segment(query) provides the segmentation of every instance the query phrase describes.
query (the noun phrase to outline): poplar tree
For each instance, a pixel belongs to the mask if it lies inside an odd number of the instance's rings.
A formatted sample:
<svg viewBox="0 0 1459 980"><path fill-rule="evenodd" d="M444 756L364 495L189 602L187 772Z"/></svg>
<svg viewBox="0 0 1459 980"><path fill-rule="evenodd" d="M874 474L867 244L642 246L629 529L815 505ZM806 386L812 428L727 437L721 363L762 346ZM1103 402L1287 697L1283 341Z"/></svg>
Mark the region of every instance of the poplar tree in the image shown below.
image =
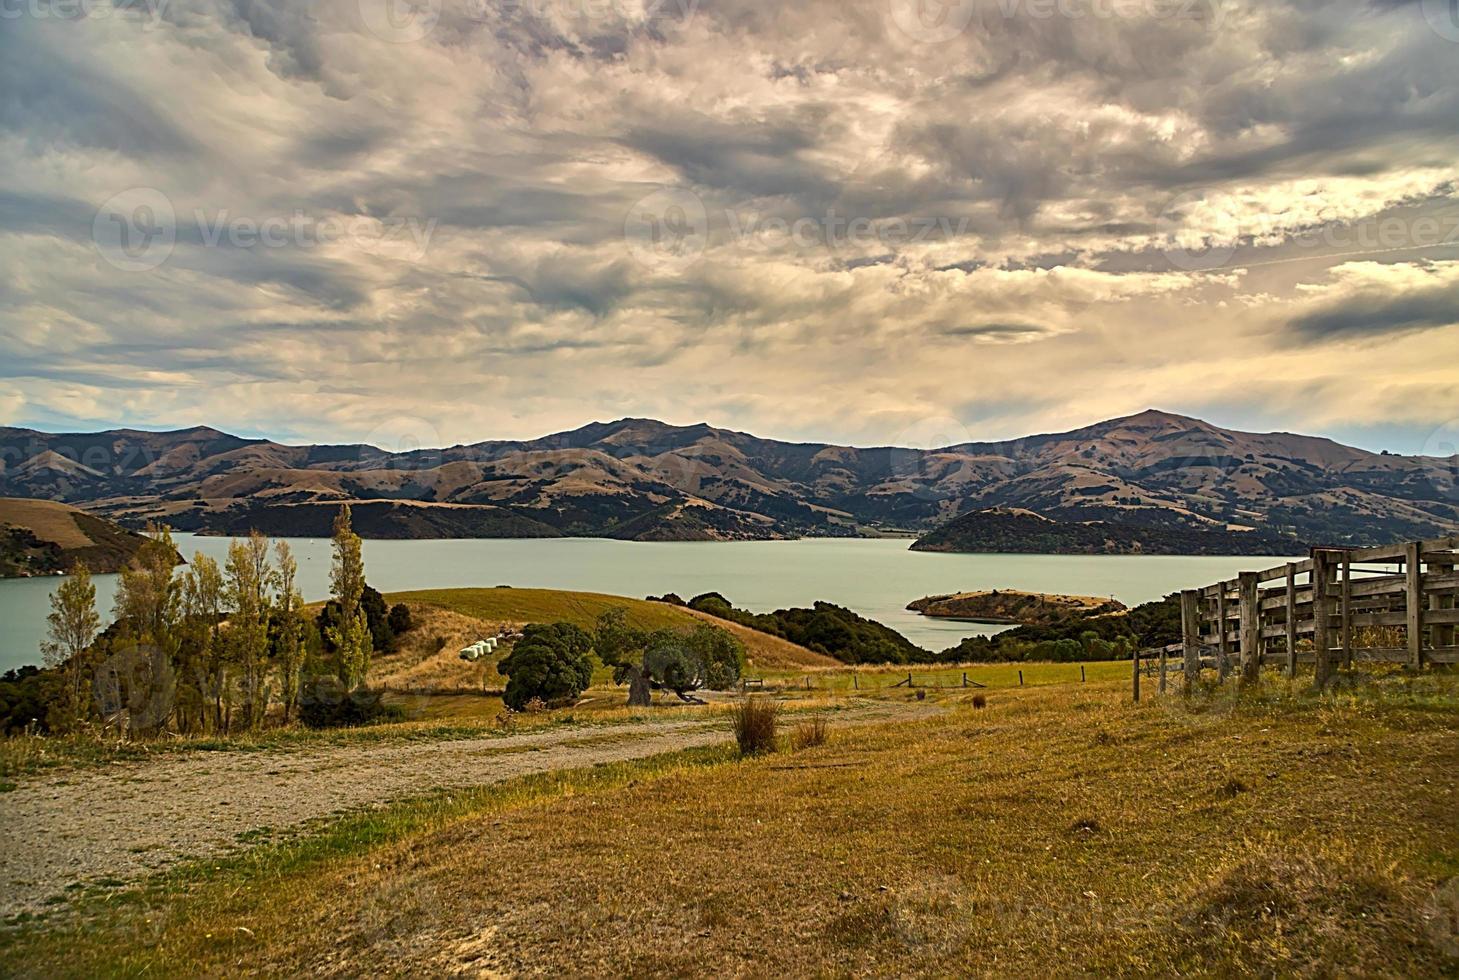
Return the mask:
<svg viewBox="0 0 1459 980"><path fill-rule="evenodd" d="M48 634L41 647L45 664L60 671L64 680L63 699L58 708L60 727L69 728L83 720L87 701L84 692L89 674L90 648L100 628L100 620L95 607L95 588L86 563L77 563L69 576L51 596L51 611L48 617Z"/></svg>
<svg viewBox="0 0 1459 980"><path fill-rule="evenodd" d="M118 724L125 720L128 734L137 737L165 727L175 708L175 674L173 666L180 644L179 616L180 592L173 574L178 555L168 527L152 525L147 529L147 539L138 550L133 566L122 571L113 612L120 628L107 661L99 666L97 682L107 693L107 710L114 713Z"/></svg>
<svg viewBox="0 0 1459 980"><path fill-rule="evenodd" d="M305 658L304 625L302 616L303 600L296 587L297 563L287 542L281 540L275 543L277 595L275 603L277 630L276 649L285 723L290 720L298 704L303 663Z"/></svg>
<svg viewBox="0 0 1459 980"><path fill-rule="evenodd" d="M353 532L349 505L344 503L335 521L332 546L331 591L341 613L336 625L330 627L328 639L337 650L339 679L347 689L352 690L364 683L369 667L372 650L372 639L361 603L365 582L361 539Z"/></svg>
<svg viewBox="0 0 1459 980"><path fill-rule="evenodd" d="M226 565L228 598L232 608L229 624L228 637L233 661L238 666L243 710L243 725L248 728L256 728L266 711L268 698L266 679L268 647L269 597L273 576L269 561L268 539L254 530L247 539L231 541Z"/></svg>
<svg viewBox="0 0 1459 980"><path fill-rule="evenodd" d="M210 724L216 730L223 729L223 687L227 682L226 669L227 659L221 634L221 623L224 607L224 582L217 561L198 551L187 570L182 574L180 583L184 639L178 656L179 694L178 717L182 729L186 731L206 729Z"/></svg>

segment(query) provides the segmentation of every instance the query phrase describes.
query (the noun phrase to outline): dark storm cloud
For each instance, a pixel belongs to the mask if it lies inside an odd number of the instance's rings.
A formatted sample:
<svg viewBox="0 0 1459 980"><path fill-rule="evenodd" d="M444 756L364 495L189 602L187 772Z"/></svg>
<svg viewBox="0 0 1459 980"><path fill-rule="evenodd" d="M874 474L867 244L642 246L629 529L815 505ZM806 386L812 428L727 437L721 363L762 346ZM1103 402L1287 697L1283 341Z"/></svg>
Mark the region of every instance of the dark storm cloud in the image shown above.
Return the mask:
<svg viewBox="0 0 1459 980"><path fill-rule="evenodd" d="M1459 283L1448 283L1424 289L1406 289L1394 295L1363 295L1345 298L1332 306L1322 308L1294 319L1290 325L1302 340L1362 340L1459 324Z"/></svg>
<svg viewBox="0 0 1459 980"><path fill-rule="evenodd" d="M114 152L141 159L166 161L170 165L185 161L199 152L195 139L166 114L165 101L125 84L100 67L69 56L54 43L85 30L83 22L43 21L35 29L19 30L13 17L0 20L0 132L8 132L36 148L74 146Z"/></svg>

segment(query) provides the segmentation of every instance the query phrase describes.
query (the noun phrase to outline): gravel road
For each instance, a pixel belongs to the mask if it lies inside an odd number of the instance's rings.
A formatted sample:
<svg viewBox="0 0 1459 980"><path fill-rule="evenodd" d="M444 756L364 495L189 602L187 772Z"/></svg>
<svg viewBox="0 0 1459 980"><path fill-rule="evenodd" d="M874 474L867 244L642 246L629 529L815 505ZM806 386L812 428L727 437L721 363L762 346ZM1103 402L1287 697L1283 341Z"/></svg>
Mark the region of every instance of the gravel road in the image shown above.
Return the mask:
<svg viewBox="0 0 1459 980"><path fill-rule="evenodd" d="M41 909L73 885L130 883L183 860L222 853L239 847L240 835L265 829L288 830L311 820L443 789L485 785L528 774L634 759L725 741L730 737L724 721L643 723L445 741L363 743L318 749L251 752L184 752L141 762L23 777L16 789L0 795L0 827L5 828L6 846L0 849L0 917ZM871 722L911 714L906 707L884 705L838 713L837 721Z"/></svg>

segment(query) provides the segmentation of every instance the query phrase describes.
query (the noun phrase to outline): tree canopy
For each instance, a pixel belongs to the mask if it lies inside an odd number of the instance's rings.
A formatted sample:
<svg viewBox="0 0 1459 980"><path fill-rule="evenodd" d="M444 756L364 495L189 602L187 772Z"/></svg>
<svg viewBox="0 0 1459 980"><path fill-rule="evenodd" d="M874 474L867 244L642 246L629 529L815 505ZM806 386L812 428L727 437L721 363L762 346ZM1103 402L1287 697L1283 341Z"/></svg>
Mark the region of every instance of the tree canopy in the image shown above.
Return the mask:
<svg viewBox="0 0 1459 980"><path fill-rule="evenodd" d="M592 664L590 657L593 647L592 637L577 626L564 622L548 624L531 624L524 629L522 638L516 642L510 654L497 665L498 672L509 678L504 695L505 704L513 710L521 710L537 698L549 706L573 702L591 684Z"/></svg>

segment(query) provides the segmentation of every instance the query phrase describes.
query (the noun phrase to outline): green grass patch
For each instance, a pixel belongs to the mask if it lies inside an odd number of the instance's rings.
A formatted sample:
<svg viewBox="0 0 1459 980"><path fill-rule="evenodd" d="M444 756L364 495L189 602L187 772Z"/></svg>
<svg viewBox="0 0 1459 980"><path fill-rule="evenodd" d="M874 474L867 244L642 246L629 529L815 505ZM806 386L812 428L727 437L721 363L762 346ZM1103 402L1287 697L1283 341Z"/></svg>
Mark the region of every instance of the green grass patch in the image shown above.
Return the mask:
<svg viewBox="0 0 1459 980"><path fill-rule="evenodd" d="M386 598L389 603L410 602L433 605L480 619L519 622L568 622L590 631L602 613L617 607L624 607L629 623L639 629L686 628L701 622L685 611L668 604L605 594L544 589L485 588L426 590L391 593Z"/></svg>

